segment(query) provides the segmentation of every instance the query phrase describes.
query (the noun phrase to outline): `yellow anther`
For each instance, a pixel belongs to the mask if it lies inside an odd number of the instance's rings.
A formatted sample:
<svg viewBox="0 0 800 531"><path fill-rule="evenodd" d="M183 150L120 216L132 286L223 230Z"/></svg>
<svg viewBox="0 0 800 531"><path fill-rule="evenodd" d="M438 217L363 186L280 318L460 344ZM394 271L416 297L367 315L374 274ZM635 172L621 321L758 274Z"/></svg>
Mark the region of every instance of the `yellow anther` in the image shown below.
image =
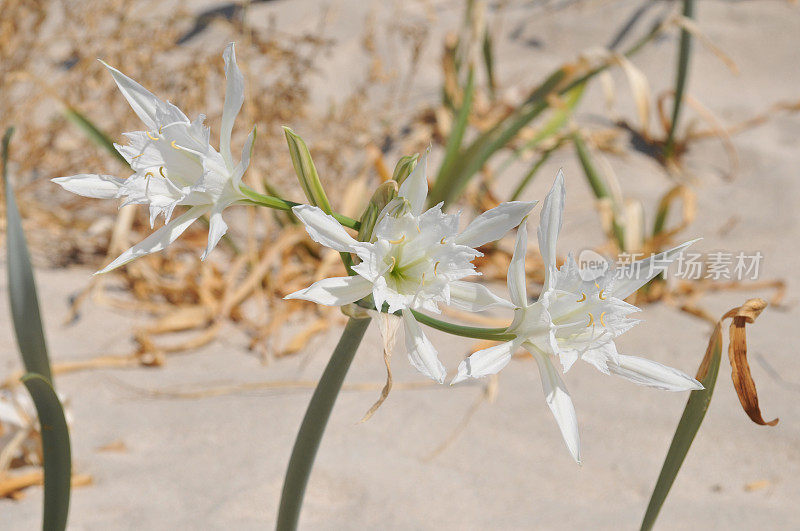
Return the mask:
<svg viewBox="0 0 800 531"><path fill-rule="evenodd" d="M162 134L163 126L164 125L160 126L158 131L159 135Z"/></svg>
<svg viewBox="0 0 800 531"><path fill-rule="evenodd" d="M435 276L437 273L438 267L440 263L438 260L437 262L435 262L433 271Z"/></svg>
<svg viewBox="0 0 800 531"><path fill-rule="evenodd" d="M148 131L147 130L146 134L151 140L156 141L160 139L157 137L152 136L150 132Z"/></svg>
<svg viewBox="0 0 800 531"><path fill-rule="evenodd" d="M164 168L162 165L160 168L159 166L159 171L160 175L164 178L166 178L166 175L164 173Z"/></svg>
<svg viewBox="0 0 800 531"><path fill-rule="evenodd" d="M135 156L130 159L133 160L134 160L142 156L143 154L144 153L140 153L140 154Z"/></svg>
<svg viewBox="0 0 800 531"><path fill-rule="evenodd" d="M581 297L576 302L580 303L581 302L585 301L586 299L587 298L585 293L583 291Z"/></svg>
<svg viewBox="0 0 800 531"><path fill-rule="evenodd" d="M601 300L605 300L606 298L604 295L604 289L601 289L599 293L598 294L599 299Z"/></svg>
<svg viewBox="0 0 800 531"><path fill-rule="evenodd" d="M424 286L425 284L425 274L424 271L421 277L421 285Z"/></svg>
<svg viewBox="0 0 800 531"><path fill-rule="evenodd" d="M442 237L440 241L440 244L443 244L441 245L445 244L445 237Z"/></svg>
<svg viewBox="0 0 800 531"><path fill-rule="evenodd" d="M589 322L586 327L590 327L594 325L594 318L592 314L590 313L588 314L589 318Z"/></svg>
<svg viewBox="0 0 800 531"><path fill-rule="evenodd" d="M389 243L394 245L402 243L405 239L406 237L404 233L401 238L396 240L389 240Z"/></svg>
<svg viewBox="0 0 800 531"><path fill-rule="evenodd" d="M600 324L605 327L606 326L604 322L603 318L606 312L602 312L599 319L600 320Z"/></svg>
<svg viewBox="0 0 800 531"><path fill-rule="evenodd" d="M178 146L177 147L176 143L174 139L172 142L171 140L171 147L177 150L178 150L182 149Z"/></svg>
<svg viewBox="0 0 800 531"><path fill-rule="evenodd" d="M154 176L153 172L147 172L145 175L145 177L149 179L150 177L154 177Z"/></svg>
<svg viewBox="0 0 800 531"><path fill-rule="evenodd" d="M393 256L391 256L391 263L389 267L389 271L391 271L395 266L397 262L396 258Z"/></svg>

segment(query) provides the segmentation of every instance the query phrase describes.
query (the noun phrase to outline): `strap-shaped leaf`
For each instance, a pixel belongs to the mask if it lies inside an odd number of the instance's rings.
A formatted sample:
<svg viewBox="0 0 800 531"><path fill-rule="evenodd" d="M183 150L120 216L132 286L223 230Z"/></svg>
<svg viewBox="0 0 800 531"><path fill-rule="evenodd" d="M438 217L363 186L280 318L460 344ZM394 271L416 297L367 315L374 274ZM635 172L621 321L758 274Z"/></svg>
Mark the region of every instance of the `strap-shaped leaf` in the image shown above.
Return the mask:
<svg viewBox="0 0 800 531"><path fill-rule="evenodd" d="M21 219L16 203L13 191L7 177L8 148L13 128L9 128L3 137L2 152L2 174L5 191L7 226L7 257L8 291L13 322L19 349L26 371L41 374L50 382L52 378L43 328L41 320L35 282L33 275L30 258L21 223Z"/></svg>
<svg viewBox="0 0 800 531"><path fill-rule="evenodd" d="M62 406L52 386L41 374L29 373L21 378L31 396L37 411L41 432L42 447L44 459L44 504L42 530L47 531L63 531L66 527L69 509L71 482L71 449L68 429Z"/></svg>
<svg viewBox="0 0 800 531"><path fill-rule="evenodd" d="M691 392L682 416L676 430L646 511L641 527L642 531L651 529L698 431L710 404L720 366L722 345L721 321L719 322L713 332L707 348L706 355L698 371L697 379L703 384L704 389Z"/></svg>

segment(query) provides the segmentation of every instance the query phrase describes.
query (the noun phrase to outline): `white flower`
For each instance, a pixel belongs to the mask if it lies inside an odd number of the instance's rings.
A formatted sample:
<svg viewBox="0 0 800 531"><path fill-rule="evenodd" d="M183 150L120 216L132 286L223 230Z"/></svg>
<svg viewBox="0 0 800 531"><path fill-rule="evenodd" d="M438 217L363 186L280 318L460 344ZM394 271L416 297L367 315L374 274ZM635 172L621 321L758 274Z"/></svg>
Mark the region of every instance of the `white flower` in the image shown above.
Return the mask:
<svg viewBox="0 0 800 531"><path fill-rule="evenodd" d="M379 311L386 302L390 313L401 311L405 328L406 344L412 365L424 374L442 384L447 374L435 350L410 310L425 310L439 313L439 304L449 304L468 311L480 311L493 307L513 307L510 303L492 293L483 285L461 280L466 277L479 274L472 263L473 258L483 255L475 248L501 237L520 222L534 206L534 202L509 202L483 213L470 223L463 232L459 232L459 214L443 214L440 204L423 212L427 195L426 152L411 174L401 185L397 197L386 206L378 217L371 242L360 242L351 237L337 221L318 208L304 205L294 207L293 212L304 223L309 234L316 242L341 252L355 253L362 261L352 268L357 275L323 279L304 289L288 295L286 299L303 299L326 305L343 305L355 302L371 294Z"/></svg>
<svg viewBox="0 0 800 531"><path fill-rule="evenodd" d="M639 322L626 316L640 309L623 301L659 273L693 241L617 270L608 270L592 281L584 281L571 254L560 269L556 268L556 241L561 227L565 193L563 176L560 171L543 205L538 233L540 250L546 269L542 293L536 302L529 303L527 298L525 272L525 258L527 243L527 231L524 221L518 230L515 250L509 269L507 280L511 298L516 307L514 320L507 331L517 336L510 341L474 353L460 364L458 374L452 383L457 383L469 377L480 377L496 373L506 366L519 346L530 352L537 362L547 403L554 415L570 452L580 463L580 447L576 415L571 399L554 363L555 357L566 372L577 359L582 359L606 374L615 374L639 384L672 391L703 389L702 385L691 377L677 370L646 359L618 354L613 340Z"/></svg>
<svg viewBox="0 0 800 531"><path fill-rule="evenodd" d="M231 42L223 52L227 82L220 137L220 152L216 151L209 143L209 128L204 125L205 116L201 115L193 122L175 105L160 100L146 89L111 66L106 65L123 95L144 124L147 130L125 133L130 144L115 147L129 163L134 173L126 179L108 175L84 174L52 179L65 189L82 196L98 198L124 198L123 204L149 204L151 228L159 214L164 214L165 225L125 252L99 273L107 272L141 256L164 249L201 216L208 214L210 219L208 244L202 258L206 258L228 229L221 212L227 207L246 198L239 190L242 177L248 166L255 135L255 128L250 134L243 149L240 162L235 165L231 153L231 131L244 99L243 77L236 64L234 46ZM174 207L189 206L187 211L170 221Z"/></svg>

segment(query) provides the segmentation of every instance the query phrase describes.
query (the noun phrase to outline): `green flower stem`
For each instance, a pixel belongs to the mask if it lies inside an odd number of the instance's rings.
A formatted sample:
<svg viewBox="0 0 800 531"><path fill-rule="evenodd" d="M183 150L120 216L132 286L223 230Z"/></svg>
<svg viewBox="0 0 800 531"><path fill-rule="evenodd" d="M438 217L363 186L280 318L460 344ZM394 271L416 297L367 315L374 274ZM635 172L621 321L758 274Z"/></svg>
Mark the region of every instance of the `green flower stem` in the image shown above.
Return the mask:
<svg viewBox="0 0 800 531"><path fill-rule="evenodd" d="M320 442L335 402L347 372L357 349L361 342L371 320L350 318L317 386L308 407L297 436L288 466L281 497L276 528L279 531L292 531L296 529L306 487Z"/></svg>
<svg viewBox="0 0 800 531"><path fill-rule="evenodd" d="M239 190L248 197L251 203L257 205L284 211L291 211L292 207L297 206L302 204L276 197L259 194L246 186L242 185ZM353 219L336 213L330 214L340 223L344 226L356 230L360 229L360 225L359 221Z"/></svg>
<svg viewBox="0 0 800 531"><path fill-rule="evenodd" d="M513 334L506 332L507 328L488 328L465 326L455 324L439 320L414 310L411 310L416 320L421 323L432 328L454 335L471 338L498 341L509 341L517 337Z"/></svg>

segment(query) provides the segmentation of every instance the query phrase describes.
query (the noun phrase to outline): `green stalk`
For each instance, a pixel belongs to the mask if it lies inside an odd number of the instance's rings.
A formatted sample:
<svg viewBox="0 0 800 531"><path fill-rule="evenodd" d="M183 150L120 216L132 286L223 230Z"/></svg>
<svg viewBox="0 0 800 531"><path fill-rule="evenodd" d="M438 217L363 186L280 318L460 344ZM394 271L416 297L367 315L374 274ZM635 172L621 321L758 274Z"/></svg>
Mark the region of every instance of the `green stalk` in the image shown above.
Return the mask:
<svg viewBox="0 0 800 531"><path fill-rule="evenodd" d="M246 186L242 185L239 190L249 198L251 203L257 205L284 211L291 211L292 207L301 205L302 204L276 197L260 194L251 189ZM344 226L356 230L360 228L360 222L337 213L330 213L336 220Z"/></svg>
<svg viewBox="0 0 800 531"><path fill-rule="evenodd" d="M679 43L679 53L674 97L672 118L664 151L665 156L668 158L674 155L675 145L675 134L684 96L688 74L691 51L691 35L685 28L681 30L681 35ZM682 13L685 18L693 19L694 13L694 0L684 0Z"/></svg>
<svg viewBox="0 0 800 531"><path fill-rule="evenodd" d="M297 436L288 466L281 497L276 528L279 531L292 531L296 529L306 487L320 442L335 402L347 372L357 349L361 342L371 320L350 318L317 386L308 407Z"/></svg>

